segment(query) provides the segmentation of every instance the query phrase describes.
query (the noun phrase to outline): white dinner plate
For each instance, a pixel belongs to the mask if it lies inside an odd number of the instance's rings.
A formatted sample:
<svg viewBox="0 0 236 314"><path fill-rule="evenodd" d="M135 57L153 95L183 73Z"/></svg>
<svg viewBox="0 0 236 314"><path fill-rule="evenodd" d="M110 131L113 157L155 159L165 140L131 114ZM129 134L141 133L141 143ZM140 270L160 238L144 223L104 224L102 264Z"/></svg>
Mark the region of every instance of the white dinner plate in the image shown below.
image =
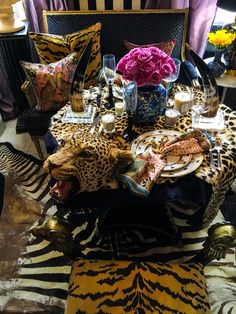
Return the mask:
<svg viewBox="0 0 236 314"><path fill-rule="evenodd" d="M167 158L167 164L163 170L161 176L164 177L175 177L184 175L189 173L197 169L200 165L203 159L203 155L201 153L192 155L191 154L180 156L173 156L169 155ZM144 153L150 146L152 141L158 141L156 142L164 141L168 140L168 141L173 139L177 136L181 135L181 133L177 131L173 130L154 130L156 131L151 131L143 134L137 137L131 144L131 150L137 155Z"/></svg>

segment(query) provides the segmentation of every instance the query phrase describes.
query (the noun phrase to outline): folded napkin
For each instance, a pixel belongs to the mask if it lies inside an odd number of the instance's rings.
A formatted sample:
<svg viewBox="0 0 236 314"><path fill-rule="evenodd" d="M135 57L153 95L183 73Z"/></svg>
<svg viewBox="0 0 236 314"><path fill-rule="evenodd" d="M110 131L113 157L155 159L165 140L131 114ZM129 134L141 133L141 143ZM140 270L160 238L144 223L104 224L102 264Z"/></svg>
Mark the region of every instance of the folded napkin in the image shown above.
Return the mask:
<svg viewBox="0 0 236 314"><path fill-rule="evenodd" d="M203 152L209 150L211 145L209 134L197 129L190 132L184 133L174 139L170 141L166 141L163 139L160 143L155 142L151 142L147 150L142 154L138 155L127 171L125 173L121 173L116 177L120 180L127 186L132 193L138 196L143 197L148 197L152 187L156 182L162 171L166 165L166 160L168 155L182 155L193 154Z"/></svg>
<svg viewBox="0 0 236 314"><path fill-rule="evenodd" d="M210 141L210 139L209 134L198 129L194 130L186 133L184 133L172 140L164 143L160 143L159 148L159 152L164 155L168 154L177 156L182 155L193 154L203 152L209 150L210 146L211 146Z"/></svg>

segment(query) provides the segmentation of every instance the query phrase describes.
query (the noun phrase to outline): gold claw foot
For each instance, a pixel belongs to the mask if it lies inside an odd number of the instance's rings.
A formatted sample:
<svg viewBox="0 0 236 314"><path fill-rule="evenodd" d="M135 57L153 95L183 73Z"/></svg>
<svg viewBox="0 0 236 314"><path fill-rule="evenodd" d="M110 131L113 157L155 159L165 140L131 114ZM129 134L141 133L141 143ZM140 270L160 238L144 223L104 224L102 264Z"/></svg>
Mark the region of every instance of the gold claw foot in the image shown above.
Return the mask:
<svg viewBox="0 0 236 314"><path fill-rule="evenodd" d="M40 237L52 243L54 250L61 252L66 255L71 256L73 254L75 247L73 240L72 233L71 233L73 228L71 224L66 220L62 218L57 218L53 217L48 219L43 223L43 224L36 227L31 230L31 233L36 237Z"/></svg>
<svg viewBox="0 0 236 314"><path fill-rule="evenodd" d="M227 249L229 248L236 247L236 226L234 226L230 224L220 224L220 223L214 225L209 228L208 233L209 237L208 238L204 244L204 253L211 259L215 259L220 260L221 258L225 258Z"/></svg>

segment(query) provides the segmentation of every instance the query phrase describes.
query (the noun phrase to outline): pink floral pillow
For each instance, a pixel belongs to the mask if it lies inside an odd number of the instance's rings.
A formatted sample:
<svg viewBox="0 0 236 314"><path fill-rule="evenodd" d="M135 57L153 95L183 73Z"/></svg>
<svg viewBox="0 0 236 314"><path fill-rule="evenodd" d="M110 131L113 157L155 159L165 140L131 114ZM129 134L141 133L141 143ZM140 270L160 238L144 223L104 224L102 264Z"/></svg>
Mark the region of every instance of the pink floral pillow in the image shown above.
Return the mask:
<svg viewBox="0 0 236 314"><path fill-rule="evenodd" d="M69 55L61 60L47 65L43 64L24 62L26 61L21 61L21 65L25 72L28 78L31 83L37 100L37 104L36 109L40 111L50 111L57 110L64 106L68 102L70 94L72 82L77 65L78 62L77 53L75 52Z"/></svg>

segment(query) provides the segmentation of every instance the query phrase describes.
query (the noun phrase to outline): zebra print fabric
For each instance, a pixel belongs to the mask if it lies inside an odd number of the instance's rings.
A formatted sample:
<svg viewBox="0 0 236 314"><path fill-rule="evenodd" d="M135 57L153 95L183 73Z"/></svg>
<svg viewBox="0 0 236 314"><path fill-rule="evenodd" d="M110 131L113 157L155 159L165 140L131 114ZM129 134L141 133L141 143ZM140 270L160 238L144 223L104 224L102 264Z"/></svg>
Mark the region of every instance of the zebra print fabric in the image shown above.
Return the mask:
<svg viewBox="0 0 236 314"><path fill-rule="evenodd" d="M118 10L116 11L123 10L137 10L144 9L146 1L147 0L74 0L75 9L78 10L97 10L101 11L108 10Z"/></svg>
<svg viewBox="0 0 236 314"><path fill-rule="evenodd" d="M43 173L42 162L13 148L9 143L0 143L0 171L5 177L5 181L11 179L13 190L20 193L22 199L16 199L16 204L26 204L23 202L29 199L30 203L28 216L33 215L33 206L39 205L40 212L24 232L20 231L17 239L26 238L26 245L17 259L17 271L11 273L12 278L5 276L4 269L0 269L0 292L0 310L7 310L17 299L17 306L20 313L20 303L24 310L32 307L52 313L58 314L63 313L68 289L69 277L71 270L71 262L59 252L53 250L51 243L31 235L29 231L31 227L41 223L49 216L63 216L72 220L79 219L73 232L75 239L78 244L78 256L90 259L103 259L110 260L116 257L123 259L146 259L158 261L187 262L201 249L207 233L207 229L197 229L189 226L187 222L195 212L187 212L178 208L173 210L174 219L182 234L182 242L175 247L166 245L157 238L143 238L143 234L133 231L128 234L122 230L113 234L99 235L99 210L96 215L92 210L85 208L75 215L66 213L62 206L57 206L48 194L50 177ZM5 242L9 241L8 237L12 224L7 229L7 234ZM0 235L2 239L3 223L1 220L0 225ZM4 205L3 213L7 210ZM116 254L112 251L116 248ZM15 222L14 228L18 227Z"/></svg>

